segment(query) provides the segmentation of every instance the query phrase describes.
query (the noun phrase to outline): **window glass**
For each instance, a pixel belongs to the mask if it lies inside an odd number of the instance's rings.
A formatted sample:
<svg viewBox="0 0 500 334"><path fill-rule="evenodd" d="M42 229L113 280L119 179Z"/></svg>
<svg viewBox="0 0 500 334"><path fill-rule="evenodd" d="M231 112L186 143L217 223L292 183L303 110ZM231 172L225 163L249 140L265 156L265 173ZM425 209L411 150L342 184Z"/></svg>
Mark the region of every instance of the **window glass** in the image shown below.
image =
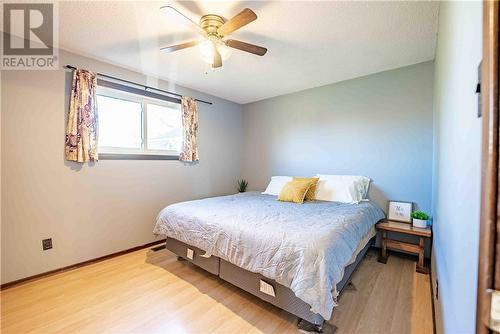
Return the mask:
<svg viewBox="0 0 500 334"><path fill-rule="evenodd" d="M179 152L181 148L182 136L182 124L180 108L176 106L169 107L148 103L147 106L147 148L150 150L166 150Z"/></svg>
<svg viewBox="0 0 500 334"><path fill-rule="evenodd" d="M97 95L97 100L98 116L99 132L98 143L99 147L116 148L141 149L143 133L142 124L142 107L141 103L101 95Z"/></svg>
<svg viewBox="0 0 500 334"><path fill-rule="evenodd" d="M98 87L97 100L99 132L98 137L98 145L99 153L150 155L178 155L181 149L182 141L182 124L180 104L167 102L106 87Z"/></svg>

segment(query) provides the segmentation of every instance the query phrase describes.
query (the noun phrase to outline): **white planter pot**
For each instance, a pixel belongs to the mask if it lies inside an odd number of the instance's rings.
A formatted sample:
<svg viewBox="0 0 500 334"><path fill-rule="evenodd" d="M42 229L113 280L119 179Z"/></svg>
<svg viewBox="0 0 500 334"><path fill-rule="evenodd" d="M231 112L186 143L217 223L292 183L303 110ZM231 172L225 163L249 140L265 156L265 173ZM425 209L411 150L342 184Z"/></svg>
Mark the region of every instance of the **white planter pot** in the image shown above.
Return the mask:
<svg viewBox="0 0 500 334"><path fill-rule="evenodd" d="M427 220L417 219L413 218L413 226L419 228L426 228L427 226Z"/></svg>

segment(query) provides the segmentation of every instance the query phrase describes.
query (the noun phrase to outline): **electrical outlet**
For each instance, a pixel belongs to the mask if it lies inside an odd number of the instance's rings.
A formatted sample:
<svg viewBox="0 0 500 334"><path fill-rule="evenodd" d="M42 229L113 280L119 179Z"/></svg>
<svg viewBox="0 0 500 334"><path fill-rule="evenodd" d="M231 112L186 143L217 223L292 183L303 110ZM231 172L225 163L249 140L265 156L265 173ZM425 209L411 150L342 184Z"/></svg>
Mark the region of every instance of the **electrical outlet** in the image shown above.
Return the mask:
<svg viewBox="0 0 500 334"><path fill-rule="evenodd" d="M42 248L44 251L47 250L52 249L52 239L50 238L46 239L43 239L42 242Z"/></svg>

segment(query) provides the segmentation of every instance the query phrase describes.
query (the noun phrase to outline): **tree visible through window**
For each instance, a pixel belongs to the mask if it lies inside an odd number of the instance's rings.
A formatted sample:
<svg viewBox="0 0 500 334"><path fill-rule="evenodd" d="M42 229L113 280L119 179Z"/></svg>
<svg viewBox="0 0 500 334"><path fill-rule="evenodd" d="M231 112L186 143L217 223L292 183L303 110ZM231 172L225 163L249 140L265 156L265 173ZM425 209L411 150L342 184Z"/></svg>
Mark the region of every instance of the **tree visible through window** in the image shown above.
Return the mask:
<svg viewBox="0 0 500 334"><path fill-rule="evenodd" d="M147 125L148 143L147 145L148 149L174 151L179 152L181 148L182 134L181 128L182 124L181 114L179 109L173 110L170 108L163 106L150 104L148 105L147 120Z"/></svg>

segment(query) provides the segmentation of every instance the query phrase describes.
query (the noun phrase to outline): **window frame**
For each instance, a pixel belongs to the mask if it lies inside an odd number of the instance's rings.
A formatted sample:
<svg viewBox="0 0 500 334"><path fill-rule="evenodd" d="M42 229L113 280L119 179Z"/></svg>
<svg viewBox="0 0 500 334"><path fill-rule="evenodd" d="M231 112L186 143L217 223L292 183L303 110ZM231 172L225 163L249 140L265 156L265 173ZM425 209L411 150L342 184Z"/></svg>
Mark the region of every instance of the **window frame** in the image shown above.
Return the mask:
<svg viewBox="0 0 500 334"><path fill-rule="evenodd" d="M101 96L130 102L139 103L141 107L141 149L103 146L98 146L98 155L99 159L110 160L179 160L180 151L168 150L156 150L148 149L147 118L147 114L148 104L152 104L163 107L170 108L175 107L180 109L180 103L171 102L129 92L116 88L98 85L96 93L96 97Z"/></svg>

